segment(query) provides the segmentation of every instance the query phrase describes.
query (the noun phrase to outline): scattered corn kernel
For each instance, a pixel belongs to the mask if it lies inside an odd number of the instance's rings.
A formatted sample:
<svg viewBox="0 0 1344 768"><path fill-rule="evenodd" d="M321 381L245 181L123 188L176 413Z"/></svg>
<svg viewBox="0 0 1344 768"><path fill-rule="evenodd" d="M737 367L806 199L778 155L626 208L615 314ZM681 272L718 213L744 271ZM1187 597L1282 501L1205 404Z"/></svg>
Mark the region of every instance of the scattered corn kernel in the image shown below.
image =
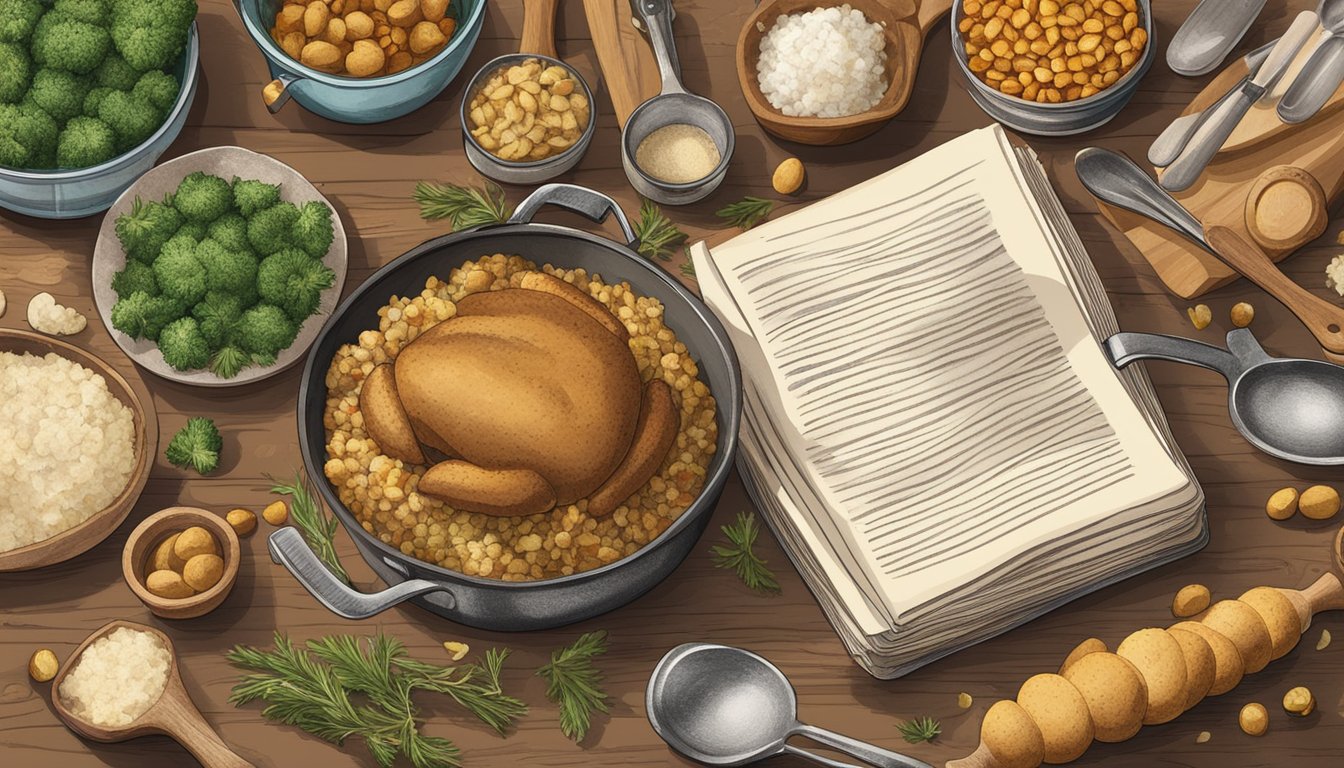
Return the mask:
<svg viewBox="0 0 1344 768"><path fill-rule="evenodd" d="M1283 697L1283 708L1290 716L1304 717L1314 712L1316 702L1312 693L1307 687L1299 686L1289 690Z"/></svg>
<svg viewBox="0 0 1344 768"><path fill-rule="evenodd" d="M226 515L226 521L233 529L238 536L245 537L252 533L257 528L257 518L255 514L248 509L237 508L229 511Z"/></svg>
<svg viewBox="0 0 1344 768"><path fill-rule="evenodd" d="M1210 741L1211 737L1211 733L1208 731L1201 731L1197 736L1195 740L1197 744L1202 744Z"/></svg>
<svg viewBox="0 0 1344 768"><path fill-rule="evenodd" d="M450 654L451 660L455 662L460 661L468 654L470 649L468 644L456 641L448 641L443 643L445 650Z"/></svg>
<svg viewBox="0 0 1344 768"><path fill-rule="evenodd" d="M1316 644L1315 649L1318 651L1323 651L1329 646L1332 641L1332 636L1328 629L1323 629L1321 635Z"/></svg>
<svg viewBox="0 0 1344 768"><path fill-rule="evenodd" d="M29 675L34 681L42 683L51 681L59 671L59 662L53 651L43 648L34 652L30 658L29 665Z"/></svg>
<svg viewBox="0 0 1344 768"><path fill-rule="evenodd" d="M1212 321L1212 316L1211 309L1205 304L1199 304L1186 310L1194 327L1198 330L1202 330L1208 327Z"/></svg>
<svg viewBox="0 0 1344 768"><path fill-rule="evenodd" d="M1262 704L1256 703L1249 703L1240 710L1238 721L1241 728L1246 734L1253 736L1263 736L1268 730L1269 722L1267 709Z"/></svg>
<svg viewBox="0 0 1344 768"><path fill-rule="evenodd" d="M1242 328L1248 327L1254 319L1254 309L1251 304L1244 302L1238 302L1231 308L1230 315L1231 322L1235 327Z"/></svg>
<svg viewBox="0 0 1344 768"><path fill-rule="evenodd" d="M957 703L959 708L964 710L970 708L973 703L973 698L969 693L961 692L958 696Z"/></svg>
<svg viewBox="0 0 1344 768"><path fill-rule="evenodd" d="M285 524L288 519L288 510L287 506L283 500L277 500L268 505L263 511L262 516L271 526L280 526Z"/></svg>

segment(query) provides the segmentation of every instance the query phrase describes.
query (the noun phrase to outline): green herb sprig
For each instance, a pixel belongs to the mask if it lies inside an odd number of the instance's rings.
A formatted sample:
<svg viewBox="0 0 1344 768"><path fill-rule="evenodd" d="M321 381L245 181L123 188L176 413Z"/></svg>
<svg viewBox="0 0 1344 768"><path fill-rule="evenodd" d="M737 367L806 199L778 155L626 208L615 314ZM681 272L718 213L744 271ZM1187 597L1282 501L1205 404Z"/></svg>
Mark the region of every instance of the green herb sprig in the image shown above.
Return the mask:
<svg viewBox="0 0 1344 768"><path fill-rule="evenodd" d="M903 738L907 742L913 744L933 741L941 732L940 722L928 717L922 717L900 723L897 727Z"/></svg>
<svg viewBox="0 0 1344 768"><path fill-rule="evenodd" d="M728 540L727 544L714 545L711 549L716 567L733 569L741 580L752 590L767 593L779 593L780 587L774 574L767 566L767 562L753 551L759 532L759 526L753 512L739 512L735 522L721 526L721 530Z"/></svg>
<svg viewBox="0 0 1344 768"><path fill-rule="evenodd" d="M449 219L453 231L488 224L501 224L507 222L513 211L502 189L491 181L481 188L434 182L418 182L413 197L419 203L422 218L429 220Z"/></svg>
<svg viewBox="0 0 1344 768"><path fill-rule="evenodd" d="M595 631L584 634L570 646L553 652L551 660L536 673L548 682L547 697L559 705L561 729L565 736L577 742L585 737L590 727L592 714L596 711L609 713L608 696L601 687L602 675L592 664L593 658L606 652L606 631Z"/></svg>
<svg viewBox="0 0 1344 768"><path fill-rule="evenodd" d="M380 767L389 768L402 753L415 768L458 768L461 764L460 750L450 739L420 734L419 712L411 697L417 689L447 694L472 714L501 733L527 710L522 702L502 692L498 677L508 651L492 650L486 653L484 663L445 668L411 659L400 641L381 634L363 640L343 634L309 641L304 648L296 647L282 632L276 632L272 651L239 645L226 655L231 664L248 671L235 685L228 700L238 707L259 699L266 702L263 717L297 727L338 746L351 737L361 738Z"/></svg>
<svg viewBox="0 0 1344 768"><path fill-rule="evenodd" d="M646 198L641 203L639 220L634 227L637 240L639 253L649 258L667 261L671 259L673 247L685 241L689 235L682 231L669 219L655 203Z"/></svg>
<svg viewBox="0 0 1344 768"><path fill-rule="evenodd" d="M222 445L222 437L212 419L201 417L190 417L186 423L171 439L165 450L165 458L172 464L180 468L190 467L199 474L204 475L211 473L217 468Z"/></svg>
<svg viewBox="0 0 1344 768"><path fill-rule="evenodd" d="M291 518L317 556L338 579L349 586L350 578L340 563L334 543L339 524L334 515L328 515L315 497L310 486L300 471L291 484L282 483L268 476L272 483L271 492L290 496L290 512Z"/></svg>
<svg viewBox="0 0 1344 768"><path fill-rule="evenodd" d="M775 205L774 201L757 197L749 196L742 200L728 205L718 210L715 215L724 220L726 224L746 230L762 222L772 211Z"/></svg>

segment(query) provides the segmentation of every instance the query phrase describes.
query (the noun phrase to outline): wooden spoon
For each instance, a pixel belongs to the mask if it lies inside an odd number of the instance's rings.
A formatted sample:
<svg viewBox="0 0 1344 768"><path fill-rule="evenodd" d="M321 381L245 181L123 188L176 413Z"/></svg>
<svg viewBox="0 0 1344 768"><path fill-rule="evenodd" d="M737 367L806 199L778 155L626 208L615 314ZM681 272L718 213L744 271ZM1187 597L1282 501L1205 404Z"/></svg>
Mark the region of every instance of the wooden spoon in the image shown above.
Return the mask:
<svg viewBox="0 0 1344 768"><path fill-rule="evenodd" d="M1245 223L1254 240L1268 250L1292 250L1302 243L1311 241L1323 234L1328 226L1328 205L1325 192L1316 178L1303 169L1288 165L1280 165L1267 170L1258 177L1247 197L1245 208Z"/></svg>
<svg viewBox="0 0 1344 768"><path fill-rule="evenodd" d="M205 720L186 692L179 675L176 655L171 640L163 633L154 628L126 621L116 620L93 632L71 655L51 685L51 700L56 713L72 731L92 741L111 743L153 734L166 735L180 743L206 768L256 768L253 764L233 752L220 738ZM172 661L165 689L155 703L139 717L126 726L107 728L82 720L67 709L59 693L61 685L85 650L96 640L118 628L125 628L152 634L168 649Z"/></svg>
<svg viewBox="0 0 1344 768"><path fill-rule="evenodd" d="M650 48L632 22L633 16L628 0L584 0L587 21L607 92L612 103L619 127L624 128L626 121L634 109L661 91L661 79L658 67Z"/></svg>

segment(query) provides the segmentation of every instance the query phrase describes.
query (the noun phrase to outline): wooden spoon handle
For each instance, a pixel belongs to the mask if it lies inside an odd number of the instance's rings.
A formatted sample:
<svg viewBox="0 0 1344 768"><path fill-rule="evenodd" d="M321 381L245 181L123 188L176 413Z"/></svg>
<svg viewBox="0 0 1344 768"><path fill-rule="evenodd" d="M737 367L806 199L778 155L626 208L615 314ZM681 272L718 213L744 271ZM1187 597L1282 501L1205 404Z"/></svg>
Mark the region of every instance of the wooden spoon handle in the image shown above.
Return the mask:
<svg viewBox="0 0 1344 768"><path fill-rule="evenodd" d="M927 36L932 26L951 10L952 0L922 0L919 4L917 19L922 34Z"/></svg>
<svg viewBox="0 0 1344 768"><path fill-rule="evenodd" d="M520 53L537 54L558 59L555 43L555 16L559 0L524 0L524 16L523 27L520 37Z"/></svg>
<svg viewBox="0 0 1344 768"><path fill-rule="evenodd" d="M981 742L975 751L966 757L946 762L946 768L997 768L998 763L985 744Z"/></svg>
<svg viewBox="0 0 1344 768"><path fill-rule="evenodd" d="M194 706L168 691L161 703L162 711L158 714L159 728L180 743L206 768L255 768L257 767L231 750L204 719ZM185 690L180 695L185 698Z"/></svg>
<svg viewBox="0 0 1344 768"><path fill-rule="evenodd" d="M1326 611L1339 610L1344 610L1344 585L1334 573L1326 573L1311 585L1301 591L1313 615Z"/></svg>
<svg viewBox="0 0 1344 768"><path fill-rule="evenodd" d="M651 62L652 56L646 49L627 51L627 45L638 45L627 40L620 25L621 14L616 3L628 4L627 0L584 0L586 18L606 87L619 126L623 127L630 114L648 97L657 94L657 65ZM626 56L636 56L645 66L630 66Z"/></svg>
<svg viewBox="0 0 1344 768"><path fill-rule="evenodd" d="M1223 261L1284 304L1307 328L1327 352L1344 356L1344 310L1316 296L1287 277L1262 250L1228 228L1214 225L1206 230L1205 235L1210 246Z"/></svg>

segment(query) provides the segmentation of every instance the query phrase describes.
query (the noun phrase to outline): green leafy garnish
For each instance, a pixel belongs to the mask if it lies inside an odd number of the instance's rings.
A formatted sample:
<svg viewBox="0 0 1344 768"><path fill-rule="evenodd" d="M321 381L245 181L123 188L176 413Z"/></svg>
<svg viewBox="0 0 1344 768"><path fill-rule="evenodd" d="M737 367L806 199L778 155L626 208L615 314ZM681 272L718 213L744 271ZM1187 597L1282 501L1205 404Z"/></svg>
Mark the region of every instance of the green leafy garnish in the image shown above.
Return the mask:
<svg viewBox="0 0 1344 768"><path fill-rule="evenodd" d="M689 235L682 231L669 219L665 216L659 207L649 199L644 198L641 203L639 220L634 227L637 240L639 253L651 259L670 260L673 246L685 241Z"/></svg>
<svg viewBox="0 0 1344 768"><path fill-rule="evenodd" d="M773 201L757 197L748 196L742 200L728 205L718 210L715 214L728 224L746 230L758 224L768 216L775 205Z"/></svg>
<svg viewBox="0 0 1344 768"><path fill-rule="evenodd" d="M485 189L444 183L418 182L413 196L420 206L422 219L431 220L448 219L454 231L484 225L506 223L512 213L512 207L508 204L503 190L492 182L487 182Z"/></svg>
<svg viewBox="0 0 1344 768"><path fill-rule="evenodd" d="M180 468L190 467L200 474L205 475L216 469L223 440L214 422L210 418L192 417L186 423L171 439L165 451L165 457L172 464Z"/></svg>
<svg viewBox="0 0 1344 768"><path fill-rule="evenodd" d="M210 361L210 371L221 378L229 379L235 376L252 361L251 356L240 348L233 345L227 345L215 352Z"/></svg>
<svg viewBox="0 0 1344 768"><path fill-rule="evenodd" d="M561 729L565 736L577 742L585 737L590 727L592 712L609 712L607 695L600 686L602 675L592 664L593 658L606 652L606 631L595 631L584 634L570 646L553 652L550 662L538 670L537 674L548 681L547 697L559 705Z"/></svg>
<svg viewBox="0 0 1344 768"><path fill-rule="evenodd" d="M318 501L301 473L297 473L292 484L281 483L268 476L272 483L271 492L290 496L290 516L308 544L319 558L336 577L346 584L350 584L349 576L340 563L334 543L339 524L334 515L328 515Z"/></svg>
<svg viewBox="0 0 1344 768"><path fill-rule="evenodd" d="M419 714L411 695L419 689L448 695L474 716L501 733L528 710L522 702L502 692L499 675L508 651L491 649L482 663L450 667L430 664L411 659L400 641L381 634L362 639L342 634L309 641L304 648L296 647L282 632L276 632L272 651L239 645L226 655L231 664L248 671L232 689L229 701L237 707L259 699L267 703L262 713L265 718L299 728L338 746L351 736L361 738L378 765L389 768L401 753L416 768L456 768L461 765L460 751L450 739L422 735Z"/></svg>
<svg viewBox="0 0 1344 768"><path fill-rule="evenodd" d="M693 261L689 260L682 263L680 267L680 271L683 276L693 279L697 278L695 267Z"/></svg>
<svg viewBox="0 0 1344 768"><path fill-rule="evenodd" d="M940 734L940 723L928 716L900 723L897 727L903 738L907 742L913 744L925 742L930 742Z"/></svg>
<svg viewBox="0 0 1344 768"><path fill-rule="evenodd" d="M733 569L741 580L751 589L759 592L776 593L781 590L773 572L768 568L766 561L754 553L754 546L759 534L759 527L753 512L739 512L734 523L721 526L721 530L727 538L729 543L712 546L715 567Z"/></svg>

